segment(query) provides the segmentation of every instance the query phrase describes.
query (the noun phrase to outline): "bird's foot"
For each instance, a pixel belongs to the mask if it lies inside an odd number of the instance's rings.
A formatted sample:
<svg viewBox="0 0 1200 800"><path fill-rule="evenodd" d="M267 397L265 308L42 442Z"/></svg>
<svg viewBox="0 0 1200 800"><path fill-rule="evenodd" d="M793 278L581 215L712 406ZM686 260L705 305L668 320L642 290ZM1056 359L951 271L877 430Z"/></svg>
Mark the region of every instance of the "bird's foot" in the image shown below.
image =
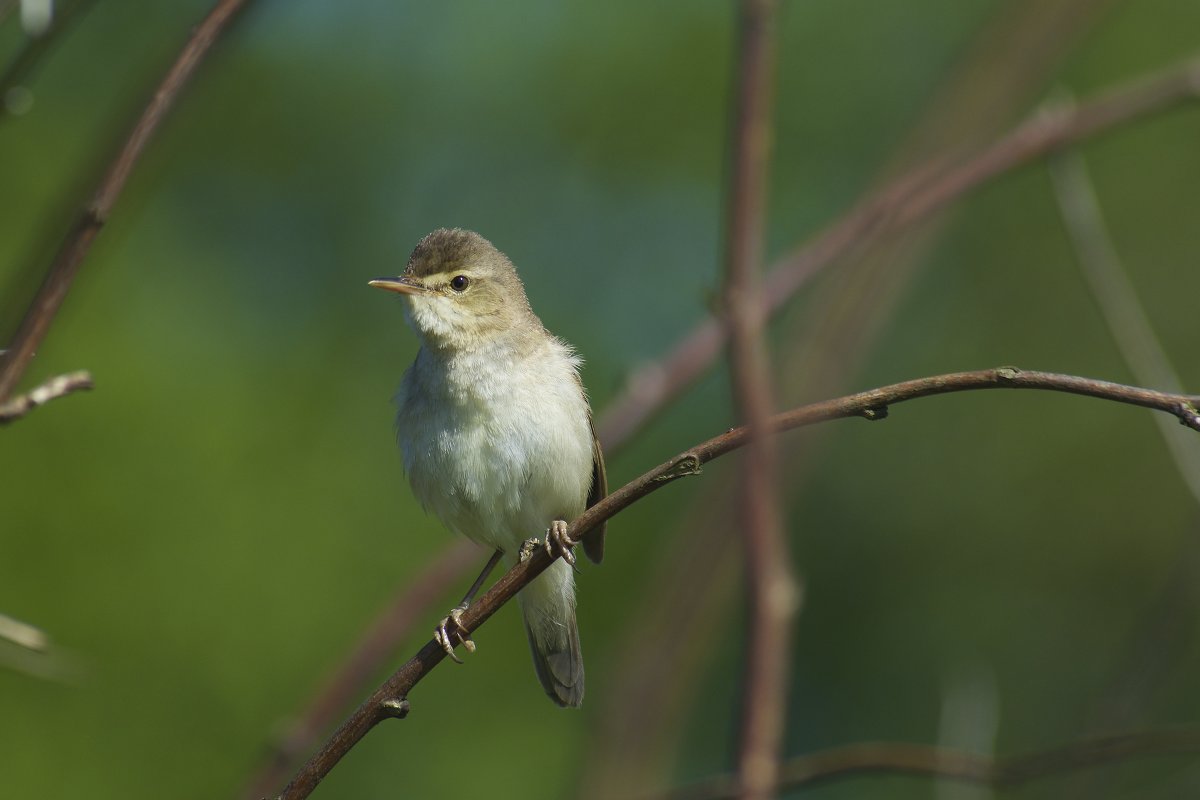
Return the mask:
<svg viewBox="0 0 1200 800"><path fill-rule="evenodd" d="M560 556L571 566L576 565L576 558L573 553L573 543L568 534L568 523L563 520L554 520L547 531L544 549L553 558Z"/></svg>
<svg viewBox="0 0 1200 800"><path fill-rule="evenodd" d="M518 554L518 560L521 564L526 561L532 556L535 549L541 546L541 540L535 537L531 537L523 542Z"/></svg>
<svg viewBox="0 0 1200 800"><path fill-rule="evenodd" d="M465 603L452 609L435 629L434 638L452 660L458 663L463 663L455 652L455 641L462 644L468 652L473 653L476 648L475 644L469 637L469 632L462 621L462 615L469 606Z"/></svg>

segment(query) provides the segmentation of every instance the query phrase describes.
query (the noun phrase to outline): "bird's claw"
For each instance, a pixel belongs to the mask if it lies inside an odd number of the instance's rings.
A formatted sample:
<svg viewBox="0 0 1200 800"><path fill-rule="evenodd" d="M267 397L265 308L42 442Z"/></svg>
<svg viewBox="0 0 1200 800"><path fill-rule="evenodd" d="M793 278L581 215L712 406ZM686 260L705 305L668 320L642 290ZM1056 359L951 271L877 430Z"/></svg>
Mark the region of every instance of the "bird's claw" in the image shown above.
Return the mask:
<svg viewBox="0 0 1200 800"><path fill-rule="evenodd" d="M574 544L568 534L568 523L563 520L554 520L547 531L544 549L553 558L560 556L571 566L576 565L576 558L572 549Z"/></svg>
<svg viewBox="0 0 1200 800"><path fill-rule="evenodd" d="M522 563L528 560L532 555L535 549L541 545L541 541L535 537L531 537L523 542L518 554L518 560Z"/></svg>
<svg viewBox="0 0 1200 800"><path fill-rule="evenodd" d="M447 616L441 620L434 633L434 638L452 660L460 664L464 662L455 654L455 639L470 653L475 652L476 647L474 642L469 638L469 633L462 621L462 614L466 611L466 606L458 606L451 610Z"/></svg>
<svg viewBox="0 0 1200 800"><path fill-rule="evenodd" d="M573 552L574 543L568 535L568 523L562 520L554 520L548 528L545 541L532 537L524 541L518 553L518 562L524 562L532 556L536 548L541 546L552 559L560 557L573 567L577 562Z"/></svg>

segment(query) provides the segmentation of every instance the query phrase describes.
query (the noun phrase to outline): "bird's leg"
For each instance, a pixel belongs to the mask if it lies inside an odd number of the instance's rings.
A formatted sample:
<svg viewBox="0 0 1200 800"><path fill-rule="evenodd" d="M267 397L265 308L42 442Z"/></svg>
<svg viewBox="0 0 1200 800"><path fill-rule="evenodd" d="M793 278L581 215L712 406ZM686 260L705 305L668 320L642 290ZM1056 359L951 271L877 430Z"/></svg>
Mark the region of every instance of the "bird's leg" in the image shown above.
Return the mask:
<svg viewBox="0 0 1200 800"><path fill-rule="evenodd" d="M552 558L560 556L571 566L575 566L576 560L572 550L573 543L568 534L568 523L563 520L554 520L547 531L544 546L546 551Z"/></svg>
<svg viewBox="0 0 1200 800"><path fill-rule="evenodd" d="M454 607L435 629L434 637L451 659L458 663L463 663L454 652L454 639L458 640L468 652L474 652L475 644L469 637L469 633L462 621L462 615L469 607L482 585L503 555L503 551L497 549L458 605Z"/></svg>

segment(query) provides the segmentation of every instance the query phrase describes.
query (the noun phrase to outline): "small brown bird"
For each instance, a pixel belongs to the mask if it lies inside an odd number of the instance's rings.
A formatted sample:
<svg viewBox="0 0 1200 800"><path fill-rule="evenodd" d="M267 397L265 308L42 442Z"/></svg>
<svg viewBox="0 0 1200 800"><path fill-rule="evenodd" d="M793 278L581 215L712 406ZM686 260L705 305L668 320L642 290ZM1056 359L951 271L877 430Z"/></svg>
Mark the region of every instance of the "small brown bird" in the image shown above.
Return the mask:
<svg viewBox="0 0 1200 800"><path fill-rule="evenodd" d="M590 409L578 372L581 360L569 345L549 333L533 312L512 262L481 235L461 229L439 229L426 236L415 248L401 277L372 280L369 285L403 294L407 319L422 344L398 394L398 437L409 481L418 500L455 532L498 550L485 574L502 554L515 561L530 538L544 536L547 549L564 554L519 594L537 677L548 695L561 706L580 706L584 692L584 672L575 612L574 559L566 545L566 524L608 493L603 458L592 426ZM454 638L472 647L460 620L471 594L439 626L437 636L452 657ZM599 564L603 554L603 528L583 542L587 557Z"/></svg>

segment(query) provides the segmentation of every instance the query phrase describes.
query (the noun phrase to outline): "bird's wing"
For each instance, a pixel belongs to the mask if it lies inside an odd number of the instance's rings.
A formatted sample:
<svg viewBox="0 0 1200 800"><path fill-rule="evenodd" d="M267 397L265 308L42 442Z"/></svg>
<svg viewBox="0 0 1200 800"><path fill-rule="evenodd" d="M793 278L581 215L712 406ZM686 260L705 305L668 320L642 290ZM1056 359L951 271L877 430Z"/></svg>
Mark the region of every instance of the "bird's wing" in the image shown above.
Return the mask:
<svg viewBox="0 0 1200 800"><path fill-rule="evenodd" d="M587 500L587 507L591 507L608 495L608 487L604 459L600 444L592 424L593 452L593 467L592 480ZM607 523L603 523L597 528L590 532L583 541L583 547L586 555L594 563L599 564L602 560L604 552L604 539L606 532Z"/></svg>

